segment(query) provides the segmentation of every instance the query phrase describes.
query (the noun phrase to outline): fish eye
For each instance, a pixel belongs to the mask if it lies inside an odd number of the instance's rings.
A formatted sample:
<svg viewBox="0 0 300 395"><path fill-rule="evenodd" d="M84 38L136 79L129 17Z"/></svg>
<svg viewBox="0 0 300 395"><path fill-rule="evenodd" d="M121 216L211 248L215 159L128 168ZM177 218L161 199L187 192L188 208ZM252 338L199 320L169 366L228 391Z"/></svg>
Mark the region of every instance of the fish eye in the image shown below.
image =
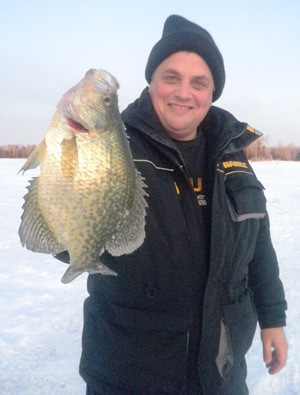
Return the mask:
<svg viewBox="0 0 300 395"><path fill-rule="evenodd" d="M111 100L109 96L104 96L103 99L104 103L106 106L110 106L111 104Z"/></svg>

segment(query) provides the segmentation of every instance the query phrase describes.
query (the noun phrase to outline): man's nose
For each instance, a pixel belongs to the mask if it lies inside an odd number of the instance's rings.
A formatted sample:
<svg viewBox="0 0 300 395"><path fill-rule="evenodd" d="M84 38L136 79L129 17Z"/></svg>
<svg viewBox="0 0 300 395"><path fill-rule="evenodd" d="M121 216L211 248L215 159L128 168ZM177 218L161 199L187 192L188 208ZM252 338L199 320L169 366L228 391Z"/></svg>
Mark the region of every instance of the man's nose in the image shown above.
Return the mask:
<svg viewBox="0 0 300 395"><path fill-rule="evenodd" d="M176 91L175 92L176 97L180 98L182 100L187 100L191 98L191 93L190 84L186 82L182 81L177 87Z"/></svg>

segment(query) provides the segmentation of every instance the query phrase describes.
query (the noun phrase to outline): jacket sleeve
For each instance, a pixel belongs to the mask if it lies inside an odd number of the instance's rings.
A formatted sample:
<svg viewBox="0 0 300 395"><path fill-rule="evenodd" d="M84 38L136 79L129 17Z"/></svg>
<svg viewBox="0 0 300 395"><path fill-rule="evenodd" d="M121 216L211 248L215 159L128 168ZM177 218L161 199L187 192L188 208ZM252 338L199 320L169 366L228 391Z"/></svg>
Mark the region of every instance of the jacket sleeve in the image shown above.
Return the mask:
<svg viewBox="0 0 300 395"><path fill-rule="evenodd" d="M261 329L278 327L282 327L286 325L286 316L287 304L282 283L279 277L279 270L278 263L275 251L273 247L270 235L270 226L268 214L260 222L260 227L257 239L255 252L252 260L249 265L249 286L254 295L254 301L258 315L258 319Z"/></svg>

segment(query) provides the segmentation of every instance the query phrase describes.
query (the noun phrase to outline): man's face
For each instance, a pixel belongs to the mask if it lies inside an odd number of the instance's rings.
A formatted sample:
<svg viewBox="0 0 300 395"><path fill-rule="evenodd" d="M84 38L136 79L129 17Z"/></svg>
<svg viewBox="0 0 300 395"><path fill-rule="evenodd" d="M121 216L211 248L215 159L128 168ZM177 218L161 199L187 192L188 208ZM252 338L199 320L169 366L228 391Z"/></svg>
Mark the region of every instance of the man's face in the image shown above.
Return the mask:
<svg viewBox="0 0 300 395"><path fill-rule="evenodd" d="M149 87L149 92L155 112L167 133L172 138L178 140L186 141L194 139L197 134L197 128L206 115L212 103L212 96L214 88L214 81L210 70L205 61L197 54L190 52L177 52L166 59L159 65L155 71Z"/></svg>

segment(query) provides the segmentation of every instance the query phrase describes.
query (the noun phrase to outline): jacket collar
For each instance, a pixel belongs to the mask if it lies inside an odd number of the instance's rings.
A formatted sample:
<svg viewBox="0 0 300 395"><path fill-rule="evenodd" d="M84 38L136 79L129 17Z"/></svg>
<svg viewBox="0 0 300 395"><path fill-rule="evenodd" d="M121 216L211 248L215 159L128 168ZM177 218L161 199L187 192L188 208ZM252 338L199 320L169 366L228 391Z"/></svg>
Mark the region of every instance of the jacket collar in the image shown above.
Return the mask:
<svg viewBox="0 0 300 395"><path fill-rule="evenodd" d="M131 104L123 111L121 115L124 123L126 127L132 127L138 130L147 135L158 142L169 147L177 150L175 143L172 140L166 133L161 124L154 110L147 87L142 92L140 97Z"/></svg>
<svg viewBox="0 0 300 395"><path fill-rule="evenodd" d="M208 152L214 157L222 154L238 152L244 149L255 140L262 135L262 133L250 127L247 123L238 121L232 114L227 111L215 106L212 106L201 124L201 130L203 131L205 138Z"/></svg>

